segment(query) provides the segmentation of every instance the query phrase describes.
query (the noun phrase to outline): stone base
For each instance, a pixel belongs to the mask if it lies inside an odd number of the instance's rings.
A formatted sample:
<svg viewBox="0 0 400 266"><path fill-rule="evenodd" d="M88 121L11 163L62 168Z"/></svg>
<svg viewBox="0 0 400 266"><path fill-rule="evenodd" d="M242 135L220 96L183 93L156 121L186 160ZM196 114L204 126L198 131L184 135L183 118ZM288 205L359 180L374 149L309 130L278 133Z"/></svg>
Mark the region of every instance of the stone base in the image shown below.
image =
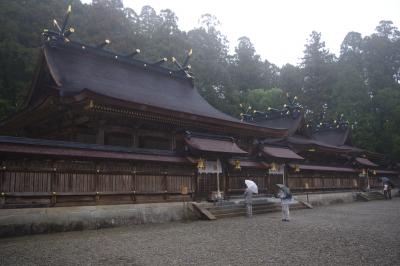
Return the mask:
<svg viewBox="0 0 400 266"><path fill-rule="evenodd" d="M309 203L313 206L325 206L333 204L337 204L355 202L356 192L334 192L332 193L307 193L296 195L293 197L297 200L298 200Z"/></svg>
<svg viewBox="0 0 400 266"><path fill-rule="evenodd" d="M58 232L72 231L113 227L124 225L152 223L163 223L173 221L196 219L192 212L188 209L187 203L155 203L149 204L115 205L92 206L70 207L37 208L25 209L0 209L0 237L5 237Z"/></svg>

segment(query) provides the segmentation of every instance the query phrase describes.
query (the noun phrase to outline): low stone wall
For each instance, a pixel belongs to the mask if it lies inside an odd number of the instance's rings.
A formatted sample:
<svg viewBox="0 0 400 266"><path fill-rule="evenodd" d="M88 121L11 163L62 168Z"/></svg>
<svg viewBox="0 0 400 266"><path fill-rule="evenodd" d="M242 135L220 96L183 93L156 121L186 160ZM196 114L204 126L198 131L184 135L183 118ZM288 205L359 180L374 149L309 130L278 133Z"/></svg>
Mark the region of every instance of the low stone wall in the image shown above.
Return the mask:
<svg viewBox="0 0 400 266"><path fill-rule="evenodd" d="M148 204L114 205L92 206L70 207L36 208L26 209L0 209L0 237L15 236L46 233L106 228L124 225L151 223L162 223L190 219L196 219L186 205L182 203L154 203Z"/></svg>
<svg viewBox="0 0 400 266"><path fill-rule="evenodd" d="M302 201L307 202L314 206L324 206L333 204L348 203L355 201L355 198L356 192L334 192L330 193L309 193L299 194L294 196L294 199Z"/></svg>
<svg viewBox="0 0 400 266"><path fill-rule="evenodd" d="M294 199L310 203L314 206L325 206L333 204L349 203L355 201L356 199L356 193L360 191L350 191L348 192L335 192L327 193L329 192L319 193L307 193L294 195ZM397 189L393 189L392 192L392 196L394 197L399 196L399 190Z"/></svg>

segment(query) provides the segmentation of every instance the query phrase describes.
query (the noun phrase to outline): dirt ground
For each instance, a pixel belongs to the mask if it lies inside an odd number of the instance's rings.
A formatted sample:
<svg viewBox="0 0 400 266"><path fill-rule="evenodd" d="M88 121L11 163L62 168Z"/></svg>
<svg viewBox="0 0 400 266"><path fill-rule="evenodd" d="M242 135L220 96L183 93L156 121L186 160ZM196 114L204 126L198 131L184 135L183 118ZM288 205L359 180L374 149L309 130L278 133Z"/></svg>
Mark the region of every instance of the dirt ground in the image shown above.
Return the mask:
<svg viewBox="0 0 400 266"><path fill-rule="evenodd" d="M155 225L138 225L109 229L7 238L0 239L0 265L400 265L400 197L389 201L358 202L291 212L291 222L281 222L280 213L257 215L250 219L242 217L209 221L179 222Z"/></svg>

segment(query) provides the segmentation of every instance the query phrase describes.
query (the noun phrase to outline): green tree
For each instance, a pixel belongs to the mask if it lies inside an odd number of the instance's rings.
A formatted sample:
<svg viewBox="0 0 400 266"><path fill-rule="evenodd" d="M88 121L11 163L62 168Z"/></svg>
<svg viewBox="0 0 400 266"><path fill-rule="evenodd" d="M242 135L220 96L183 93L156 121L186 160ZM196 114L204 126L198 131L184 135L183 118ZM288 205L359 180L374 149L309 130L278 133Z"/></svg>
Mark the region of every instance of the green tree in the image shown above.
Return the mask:
<svg viewBox="0 0 400 266"><path fill-rule="evenodd" d="M260 55L257 55L254 46L248 37L242 37L238 39L238 45L235 49L235 53L232 61L230 65L231 69L231 74L232 80L238 90L244 93L252 89L261 88L271 88L274 82L275 69L274 66L267 61L261 61Z"/></svg>
<svg viewBox="0 0 400 266"><path fill-rule="evenodd" d="M346 35L341 46L341 52L337 69L337 78L332 95L332 103L336 110L335 115L344 114L349 119L353 121L359 121L365 112L366 105L368 105L370 98L366 84L366 74L364 68L362 44L363 40L360 33L351 32Z"/></svg>
<svg viewBox="0 0 400 266"><path fill-rule="evenodd" d="M271 89L256 89L249 91L247 96L244 102L248 105L252 107L252 110L262 111L266 111L270 107L272 108L281 109L286 102L286 98L282 90L278 88L273 88Z"/></svg>
<svg viewBox="0 0 400 266"><path fill-rule="evenodd" d="M193 55L191 59L192 69L196 76L195 84L201 93L212 105L225 112L232 114L236 112L237 113L235 105L228 104L234 99L232 91L230 91L230 76L228 70L228 44L226 38L218 29L220 23L216 17L209 14L204 14L200 20L200 27L194 29L188 32L187 36L190 47L193 48Z"/></svg>
<svg viewBox="0 0 400 266"><path fill-rule="evenodd" d="M376 30L378 32L364 38L363 45L363 53L365 65L364 64L367 74L367 83L372 93L376 95L377 90L389 87L394 87L398 86L398 75L400 66L398 41L400 37L399 31L393 26L391 21L381 21Z"/></svg>
<svg viewBox="0 0 400 266"><path fill-rule="evenodd" d="M294 66L290 64L285 64L280 70L279 75L279 79L278 83L280 88L287 92L291 95L297 96L302 94L303 93L301 89L303 85L304 76L301 68L297 66Z"/></svg>
<svg viewBox="0 0 400 266"><path fill-rule="evenodd" d="M67 1L55 1L45 0L41 1L37 0L27 1L17 0L19 1L0 1L0 81L0 119L17 110L23 102L32 77L37 60L41 43L41 33L45 27L49 29L51 18L61 16L67 4Z"/></svg>
<svg viewBox="0 0 400 266"><path fill-rule="evenodd" d="M301 100L307 108L313 110L315 115L322 112L322 106L325 104L332 106L331 100L332 86L335 80L335 57L325 48L325 44L321 39L321 34L313 31L310 36L308 42L305 46L304 55L301 65L303 69L304 80L302 89L303 94L299 95L300 102Z"/></svg>

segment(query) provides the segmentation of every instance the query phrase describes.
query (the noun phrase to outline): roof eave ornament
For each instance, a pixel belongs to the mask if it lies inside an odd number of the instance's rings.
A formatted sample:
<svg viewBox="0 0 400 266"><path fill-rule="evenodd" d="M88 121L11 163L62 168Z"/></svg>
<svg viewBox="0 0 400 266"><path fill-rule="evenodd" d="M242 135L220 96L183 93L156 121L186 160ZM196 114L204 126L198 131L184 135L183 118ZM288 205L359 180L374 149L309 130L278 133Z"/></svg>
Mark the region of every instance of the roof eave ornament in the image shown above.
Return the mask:
<svg viewBox="0 0 400 266"><path fill-rule="evenodd" d="M133 57L141 53L141 50L140 49L136 49L135 51L125 56L128 57Z"/></svg>
<svg viewBox="0 0 400 266"><path fill-rule="evenodd" d="M328 130L335 130L333 129L340 130L348 130L349 128L353 128L358 125L357 121L351 124L349 121L344 119L344 114L339 114L336 119L332 121L330 120L325 120L321 119L321 122L314 124L316 125L311 125L313 133L314 132L316 132Z"/></svg>
<svg viewBox="0 0 400 266"><path fill-rule="evenodd" d="M253 110L250 114L247 109L243 109L243 104L240 104L240 107L245 111L239 115L242 117L242 121L251 122L259 122L271 119L281 118L290 116L291 118L296 119L302 114L303 110L303 106L298 103L298 96L290 97L289 93L286 93L288 104L284 104L283 108L281 109L274 108L268 107L265 112Z"/></svg>
<svg viewBox="0 0 400 266"><path fill-rule="evenodd" d="M189 79L193 81L194 78L192 73L190 71L191 67L188 63L190 58L192 54L192 50L191 48L188 52L183 64L180 64L178 60L174 57L171 58L172 61L178 68L177 72L183 72L186 76Z"/></svg>
<svg viewBox="0 0 400 266"><path fill-rule="evenodd" d="M62 26L59 25L56 19L53 19L53 24L56 29L55 31L53 30L44 29L42 34L44 38L45 41L50 42L55 41L62 40L66 42L69 42L69 36L76 31L75 30L75 29L71 27L67 29L66 29L70 15L72 9L70 4L67 9L66 13Z"/></svg>
<svg viewBox="0 0 400 266"><path fill-rule="evenodd" d="M102 49L111 43L112 42L108 39L105 39L104 41L96 46L97 48Z"/></svg>
<svg viewBox="0 0 400 266"><path fill-rule="evenodd" d="M164 63L168 61L168 59L164 57L164 58L161 59L151 64L154 66L159 66Z"/></svg>

